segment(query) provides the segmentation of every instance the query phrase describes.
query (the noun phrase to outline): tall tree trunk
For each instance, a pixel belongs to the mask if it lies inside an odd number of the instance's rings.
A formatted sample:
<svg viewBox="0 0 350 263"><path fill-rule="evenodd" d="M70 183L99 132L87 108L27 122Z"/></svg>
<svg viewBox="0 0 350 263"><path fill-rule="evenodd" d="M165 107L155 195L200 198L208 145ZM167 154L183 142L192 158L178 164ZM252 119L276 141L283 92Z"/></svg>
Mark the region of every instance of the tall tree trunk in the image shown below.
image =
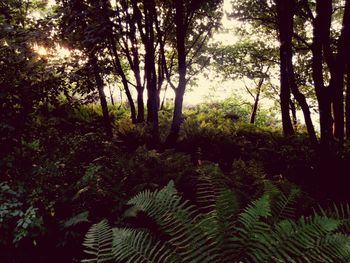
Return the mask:
<svg viewBox="0 0 350 263"><path fill-rule="evenodd" d="M298 122L297 117L297 111L295 101L291 99L290 101L290 105L292 116L293 126L295 130L296 132L298 127L297 126Z"/></svg>
<svg viewBox="0 0 350 263"><path fill-rule="evenodd" d="M338 41L337 54L335 59L334 68L332 72L330 85L332 92L332 101L334 117L334 135L342 144L344 139L344 83L346 60L350 54L348 50L349 41L350 35L350 1L347 0L345 6L343 18L343 25L340 36Z"/></svg>
<svg viewBox="0 0 350 263"><path fill-rule="evenodd" d="M154 26L156 14L155 4L154 0L143 0L144 12L144 29L143 26L142 19L142 15L137 5L137 1L133 0L132 2L139 30L145 49L145 64L146 86L148 98L147 99L147 122L151 125L152 141L152 145L157 145L159 141L158 106L157 77L155 66L155 49L154 45L155 43Z"/></svg>
<svg viewBox="0 0 350 263"><path fill-rule="evenodd" d="M154 27L156 16L155 4L154 0L144 0L144 6L146 10L145 15L146 32L147 36L146 47L146 72L147 78L148 102L148 116L147 118L149 122L158 124L158 100L157 77L155 55L155 49L154 44L156 39L155 36Z"/></svg>
<svg viewBox="0 0 350 263"><path fill-rule="evenodd" d="M157 63L158 69L157 87L158 97L158 108L159 110L161 106L161 102L160 95L161 91L165 77L165 75L163 67L162 54L159 54L158 59L158 65Z"/></svg>
<svg viewBox="0 0 350 263"><path fill-rule="evenodd" d="M317 135L316 134L312 120L309 106L304 95L300 92L298 86L296 85L293 66L292 63L292 58L290 58L290 72L291 82L290 80L291 85L291 89L294 97L296 101L297 101L303 112L304 119L310 140L313 145L317 145L318 143Z"/></svg>
<svg viewBox="0 0 350 263"><path fill-rule="evenodd" d="M329 5L329 0L316 0L316 16L314 20L313 26L312 61L312 74L317 98L319 106L320 123L321 139L321 148L324 153L329 151L330 142L332 138L332 126L331 103L331 99L329 87L325 87L323 76L323 43L325 39L329 38L328 34L330 25L327 21L329 21L329 11L328 13Z"/></svg>
<svg viewBox="0 0 350 263"><path fill-rule="evenodd" d="M129 87L128 81L122 67L118 52L117 52L116 48L116 44L113 38L110 39L111 43L110 45L114 59L114 63L116 72L121 78L125 93L127 97L130 107L131 115L131 119L133 123L136 123L136 110L135 106Z"/></svg>
<svg viewBox="0 0 350 263"><path fill-rule="evenodd" d="M134 73L136 81L137 99L137 123L143 123L145 119L144 116L145 115L144 110L144 100L143 96L144 92L144 87L141 82L141 77L140 73L139 66L138 54L133 54L137 56L138 57L134 59Z"/></svg>
<svg viewBox="0 0 350 263"><path fill-rule="evenodd" d="M286 107L287 102L282 102L282 98L286 100L290 98L289 90L290 90L303 111L304 119L311 142L315 145L318 143L309 108L305 96L300 91L296 83L293 62L292 40L293 34L294 15L296 6L295 0L289 0L285 1L277 0L278 21L279 27L279 32L281 45L280 49L281 55L281 93L286 95L281 96L281 103L285 109L282 109L282 114L285 116L286 122L284 126L286 130L285 134L291 134L295 131L290 128L289 110L287 116L287 105ZM283 93L282 90L286 90ZM295 117L296 119L296 115L294 112Z"/></svg>
<svg viewBox="0 0 350 263"><path fill-rule="evenodd" d="M347 73L347 77L346 94L346 139L349 140L350 140L350 62L349 59L346 67Z"/></svg>
<svg viewBox="0 0 350 263"><path fill-rule="evenodd" d="M277 8L278 27L279 31L280 51L280 103L281 107L282 119L283 132L285 136L289 136L294 134L294 131L291 119L289 110L290 94L289 75L288 66L288 59L291 53L291 39L293 32L293 19L294 13L290 14L293 9L294 1L292 0L283 1L281 0L276 0Z"/></svg>
<svg viewBox="0 0 350 263"><path fill-rule="evenodd" d="M144 121L144 103L143 94L144 90L143 88L139 88L138 90L137 88L137 123L143 123Z"/></svg>
<svg viewBox="0 0 350 263"><path fill-rule="evenodd" d="M138 48L137 29L137 13L130 14L129 9L130 7L128 2L124 0L120 1L120 2L124 11L126 15L127 22L129 25L128 40L124 40L125 50L126 56L128 60L135 77L137 94L137 123L141 123L144 122L144 101L143 99L144 87L141 82L140 65L140 61ZM121 19L119 24L121 28L123 27ZM130 47L128 41L130 41Z"/></svg>
<svg viewBox="0 0 350 263"><path fill-rule="evenodd" d="M109 47L112 54L111 54L113 58L113 64L116 72L121 78L122 82L130 107L131 115L131 119L133 123L136 123L136 111L135 104L130 91L128 81L121 64L120 57L117 50L116 45L116 40L113 31L113 23L111 22L110 15L108 15L112 13L110 1L105 0L101 2L97 1L92 1L93 4L99 8L100 4L104 11L105 17L104 17L106 24L108 27L108 35Z"/></svg>
<svg viewBox="0 0 350 263"><path fill-rule="evenodd" d="M178 58L178 67L179 81L177 89L176 87L174 109L171 129L166 142L168 145L172 145L177 142L182 121L182 115L183 99L185 91L186 85L186 73L187 69L186 62L185 39L186 35L186 31L184 21L184 5L183 0L175 0L175 13L176 35L176 39Z"/></svg>
<svg viewBox="0 0 350 263"><path fill-rule="evenodd" d="M91 52L89 55L89 59L91 64L95 79L99 95L102 110L103 116L103 120L105 128L106 134L109 138L113 138L112 128L109 115L108 109L107 102L104 90L104 86L102 78L100 74L96 56Z"/></svg>

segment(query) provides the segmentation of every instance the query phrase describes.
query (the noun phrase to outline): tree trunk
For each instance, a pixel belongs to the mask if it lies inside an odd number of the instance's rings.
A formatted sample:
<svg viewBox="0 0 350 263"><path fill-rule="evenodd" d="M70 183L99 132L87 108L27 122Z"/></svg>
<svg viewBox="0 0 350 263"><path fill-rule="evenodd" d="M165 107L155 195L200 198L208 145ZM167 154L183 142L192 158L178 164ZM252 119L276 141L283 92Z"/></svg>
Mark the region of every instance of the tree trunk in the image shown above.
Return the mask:
<svg viewBox="0 0 350 263"><path fill-rule="evenodd" d="M289 77L288 64L288 58L291 52L291 39L293 32L293 15L294 17L293 10L294 1L292 0L284 1L280 0L276 0L277 8L278 27L279 31L280 51L280 103L281 107L282 119L283 132L285 136L289 136L294 134L294 131L289 111L290 93Z"/></svg>
<svg viewBox="0 0 350 263"><path fill-rule="evenodd" d="M338 42L337 53L334 65L334 69L332 72L330 85L332 92L332 98L334 118L334 135L342 144L344 139L344 79L345 73L346 59L350 56L348 49L350 34L350 1L348 0L346 2L343 19L343 25L340 36Z"/></svg>
<svg viewBox="0 0 350 263"><path fill-rule="evenodd" d="M107 102L104 90L104 86L103 81L100 74L96 56L92 53L89 54L89 59L92 67L95 79L98 91L102 110L104 123L106 134L109 138L113 138L112 128L109 115L108 109Z"/></svg>
<svg viewBox="0 0 350 263"><path fill-rule="evenodd" d="M136 81L137 99L137 123L143 123L145 119L144 116L145 115L144 110L144 100L143 96L144 92L144 87L141 83L141 77L139 67L139 62L138 57L134 59L134 73ZM134 54L134 56L138 56L138 54Z"/></svg>
<svg viewBox="0 0 350 263"><path fill-rule="evenodd" d="M137 14L129 14L129 3L124 0L120 1L126 15L127 19L127 23L129 23L129 31L128 38L130 42L130 48L127 41L125 41L125 46L126 44L125 50L130 66L134 74L135 79L136 83L137 97L137 107L138 105L137 114L137 123L141 123L144 122L144 103L143 99L144 87L141 82L140 65L139 53L138 49L137 26L136 28L137 20ZM122 24L119 25L122 27Z"/></svg>
<svg viewBox="0 0 350 263"><path fill-rule="evenodd" d="M305 97L299 90L295 82L295 80L293 67L291 64L290 69L291 67L290 73L293 80L291 82L291 89L294 97L298 103L301 108L302 109L305 123L311 143L314 145L318 145L318 141L314 127L311 117L310 109ZM292 59L290 59L290 64L292 63Z"/></svg>
<svg viewBox="0 0 350 263"><path fill-rule="evenodd" d="M293 57L292 44L294 17L295 10L296 4L295 0L291 0L285 1L277 0L278 19L280 40L281 44L280 50L281 54L281 95L283 89L285 94L283 97L287 101L287 95L289 99L291 94L286 90L290 90L303 111L304 118L307 129L311 141L315 146L318 142L314 127L312 121L310 111L305 97L300 91L296 83L293 63L292 61ZM289 116L289 112L287 113L287 105L286 107L287 102L282 102L282 95L281 98L281 104L285 107L284 112L285 119L287 119L287 123L284 125L286 130L285 134L291 134L295 131L290 128ZM294 117L296 120L296 114L294 111Z"/></svg>
<svg viewBox="0 0 350 263"><path fill-rule="evenodd" d="M312 61L312 74L317 98L319 106L320 123L321 139L321 148L323 152L329 152L330 142L332 138L332 126L331 103L329 87L325 87L323 76L323 56L322 49L324 40L330 37L326 35L329 30L330 24L326 22L329 15L327 11L327 4L325 0L317 0L316 5L316 15L313 26Z"/></svg>
<svg viewBox="0 0 350 263"><path fill-rule="evenodd" d="M113 54L114 56L114 61L116 73L121 77L122 82L124 89L126 95L130 106L131 116L132 123L136 123L136 110L134 102L129 88L128 81L122 67L118 52L117 52L116 48L116 44L113 38L111 36L111 42L110 46Z"/></svg>
<svg viewBox="0 0 350 263"><path fill-rule="evenodd" d="M137 88L137 111L138 109L137 116L137 123L143 123L144 121L144 106L143 93L144 89L143 88L139 88L138 90Z"/></svg>
<svg viewBox="0 0 350 263"><path fill-rule="evenodd" d="M157 144L159 140L158 121L158 97L156 77L156 73L154 65L154 51L153 42L148 42L147 44L148 48L146 49L145 70L146 78L147 84L146 82L147 94L148 98L147 99L147 122L151 125L152 131L152 144Z"/></svg>
<svg viewBox="0 0 350 263"><path fill-rule="evenodd" d="M295 100L294 102L291 98L290 102L290 106L292 115L293 126L296 132L297 130L298 127L297 126L298 122L297 117L297 108L296 110Z"/></svg>
<svg viewBox="0 0 350 263"><path fill-rule="evenodd" d="M349 140L350 140L350 61L348 61L346 69L347 69L347 78L346 95L346 139Z"/></svg>
<svg viewBox="0 0 350 263"><path fill-rule="evenodd" d="M117 76L118 74L121 78L124 89L130 106L131 115L131 119L133 123L136 123L136 113L135 104L132 97L129 87L127 78L124 72L122 65L121 66L120 56L118 53L116 46L116 41L115 36L113 32L113 23L110 18L108 14L112 13L111 12L111 5L109 1L104 1L100 2L98 1L92 1L92 4L96 5L98 9L101 2L102 7L106 16L107 17L104 17L106 23L108 27L108 33L109 49L113 58L113 63Z"/></svg>
<svg viewBox="0 0 350 263"><path fill-rule="evenodd" d="M261 89L263 84L264 78L263 76L259 81L257 88L257 91L254 102L252 109L250 121L250 124L254 124L255 122L258 109L259 100L260 100Z"/></svg>
<svg viewBox="0 0 350 263"><path fill-rule="evenodd" d="M154 43L155 45L154 25L156 14L155 4L154 0L143 0L143 17L136 0L132 0L131 3L133 8L134 14L134 18L138 27L145 50L145 66L144 66L146 81L147 97L147 121L151 126L152 144L153 146L157 145L159 141L158 112L157 85L157 76L155 68L155 50Z"/></svg>
<svg viewBox="0 0 350 263"><path fill-rule="evenodd" d="M175 93L175 100L173 116L172 124L170 132L166 141L166 144L170 146L176 143L178 138L181 125L182 121L182 117L183 97L185 92L186 84L186 73L187 69L186 62L185 39L186 35L185 33L186 31L184 21L184 6L183 0L177 0L175 6L176 11L175 15L176 33L176 39L178 58L178 67L179 81L178 86Z"/></svg>

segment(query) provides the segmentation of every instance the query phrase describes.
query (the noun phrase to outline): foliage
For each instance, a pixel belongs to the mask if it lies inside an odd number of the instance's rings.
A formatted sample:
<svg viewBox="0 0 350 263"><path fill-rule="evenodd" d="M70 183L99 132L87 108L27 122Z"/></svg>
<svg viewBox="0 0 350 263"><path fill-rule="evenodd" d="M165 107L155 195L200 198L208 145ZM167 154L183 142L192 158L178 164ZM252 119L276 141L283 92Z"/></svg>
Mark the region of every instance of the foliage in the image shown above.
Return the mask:
<svg viewBox="0 0 350 263"><path fill-rule="evenodd" d="M112 259L111 252L111 245L113 238L111 229L106 221L102 221L90 228L86 236L85 242L82 244L87 248L86 252L94 256L94 260L85 260L81 262L94 262L99 263L108 261Z"/></svg>
<svg viewBox="0 0 350 263"><path fill-rule="evenodd" d="M180 139L173 149L165 149L164 142L172 120L172 105L158 111L160 144L153 145L149 123L130 124L129 115L133 100L117 105L108 105L108 119L104 119L101 107L96 103L99 96L87 56L95 56L102 82L110 82L110 88L133 86L143 91L148 81L143 74L149 65L154 66L153 81L159 92L165 85L175 87L177 82L176 34L174 24L174 1L143 1L136 0L104 1L56 0L56 7L49 7L52 1L41 0L29 1L7 0L0 3L0 262L78 262L82 257L81 244L90 224L104 218L121 228L111 230L106 220L90 230L86 246L95 253L106 248L107 259L112 255L120 261L125 255L136 261L150 257L151 262L182 261L188 262L197 258L213 262L227 259L277 261L272 255L281 258L310 256L310 261L332 261L348 241L350 211L347 204L332 205L333 196L348 202L347 184L341 184L349 171L350 149L347 141L341 148L338 141L333 142L326 160L302 133L285 139L280 134L280 122L276 108L260 109L254 126L248 124L252 110L251 101L243 96L232 96L218 103L208 96L208 102L185 108ZM261 91L264 97L272 98L280 105L273 79L278 77L274 66L277 62L275 1L233 1L235 18L250 21L238 24L239 41L232 46L215 45L209 48L210 39L220 24L222 0L184 1L186 40L187 86L191 86L210 61L225 78L251 79L247 87L253 95ZM309 1L300 1L295 15L294 60L297 84L309 102L315 98L312 79L312 55L310 51L312 24L305 5ZM330 43L332 49L336 48L344 8L341 0L334 3ZM112 122L113 138L105 137L103 127L106 120ZM150 21L145 4L156 4L154 22ZM260 90L251 88L250 84L259 79L265 81ZM311 205L319 202L324 208L316 208L314 214L305 213ZM146 57L153 43L153 63L146 63ZM315 12L314 2L309 0L311 13ZM149 37L150 43L141 38L144 31ZM327 69L324 75L326 85L330 80ZM59 50L69 54L62 60ZM179 192L171 184L162 189L172 179ZM125 74L124 84L120 83L121 73ZM326 174L324 163L332 173ZM135 225L143 230L127 228ZM301 190L286 179L301 186ZM100 241L103 247L93 246ZM135 2L141 14L133 6ZM210 160L216 165L207 165Z"/></svg>
<svg viewBox="0 0 350 263"><path fill-rule="evenodd" d="M0 198L1 202L0 209L0 228L7 238L12 238L12 240L1 239L1 245L6 245L6 241L12 243L16 245L24 238L30 238L34 244L36 238L41 235L44 230L42 218L38 213L38 208L31 206L28 207L28 203L22 201L26 193L25 192L23 187L21 186L14 188L7 183L9 182L2 182L0 185Z"/></svg>
<svg viewBox="0 0 350 263"><path fill-rule="evenodd" d="M111 254L118 263L129 259L135 262L151 261L150 262L240 262L252 261L256 262L275 261L289 262L310 261L331 262L335 261L346 262L350 257L349 243L350 244L349 232L343 234L339 232L345 222L344 220L328 216L324 213L294 219L293 207L295 199L298 195L298 189L291 189L289 195L284 195L277 187L272 186L259 198L251 203L241 211L237 210L234 195L223 187L217 192L210 190L214 188L220 189L211 184L207 177L204 184L200 182L198 196L200 203L213 204L202 207L208 212L202 212L188 201L183 200L171 181L165 188L153 192L146 190L133 197L128 203L153 218L166 234L165 240L151 238L147 232L137 230L114 228L109 247L113 250ZM91 228L96 236L98 233L98 223ZM91 235L89 231L87 238Z"/></svg>

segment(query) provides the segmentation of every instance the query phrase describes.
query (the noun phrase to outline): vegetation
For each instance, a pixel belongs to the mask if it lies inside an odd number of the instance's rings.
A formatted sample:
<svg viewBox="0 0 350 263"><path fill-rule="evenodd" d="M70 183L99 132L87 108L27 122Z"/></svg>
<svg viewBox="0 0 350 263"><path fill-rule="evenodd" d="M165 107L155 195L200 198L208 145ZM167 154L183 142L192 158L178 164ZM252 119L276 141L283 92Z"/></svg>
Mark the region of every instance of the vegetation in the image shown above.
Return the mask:
<svg viewBox="0 0 350 263"><path fill-rule="evenodd" d="M104 262L110 259L115 259L118 263L127 260L135 262L227 262L272 262L292 262L305 261L332 262L336 261L347 262L350 256L349 246L350 242L350 236L342 234L341 229L349 226L349 217L329 218L326 213L313 215L306 218L302 217L296 220L293 207L300 191L296 188L290 188L288 194L284 194L274 185L268 182L263 196L251 203L237 215L238 205L235 193L217 182L220 178L200 175L197 193L197 201L201 207L197 208L182 200L171 181L165 188L155 192L145 191L138 194L128 202L135 209L145 212L155 220L168 237L164 240L152 238L147 231L122 228L115 228L111 229L105 221L93 225L88 232L84 244L87 253L94 255L93 259L83 261L86 262ZM199 212L200 209L207 210L206 214ZM207 169L213 174L218 175L212 169ZM345 209L346 217L350 211Z"/></svg>
<svg viewBox="0 0 350 263"><path fill-rule="evenodd" d="M350 160L350 112L349 57L350 1L313 0L259 1L231 0L229 10L223 0L139 0L101 1L85 0L27 1L9 0L0 3L0 262L332 262L350 262L350 199L347 182ZM224 81L232 80L236 90L220 100L209 99L198 104L184 102L189 90L201 90L199 83L208 83L215 78ZM217 41L217 33L234 36L229 44ZM222 17L235 21L236 26L230 29L224 28Z"/></svg>

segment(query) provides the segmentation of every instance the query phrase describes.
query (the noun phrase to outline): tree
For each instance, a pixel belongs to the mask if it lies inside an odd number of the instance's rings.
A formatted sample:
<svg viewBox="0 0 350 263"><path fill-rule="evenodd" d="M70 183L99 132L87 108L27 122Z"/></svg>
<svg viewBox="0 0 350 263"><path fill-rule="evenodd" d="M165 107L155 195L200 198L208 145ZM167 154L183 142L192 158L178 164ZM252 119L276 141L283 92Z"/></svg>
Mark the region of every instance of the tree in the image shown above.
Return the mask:
<svg viewBox="0 0 350 263"><path fill-rule="evenodd" d="M186 84L190 78L186 78L188 68L194 64L194 59L199 56L199 53L206 44L213 29L217 28L218 24L218 20L221 16L221 12L217 10L223 2L221 0L215 1L208 1L204 0L200 1L175 1L175 16L176 38L176 45L178 69L178 84L176 88L173 86L168 75L168 79L175 92L175 100L172 124L171 129L166 141L166 145L173 145L176 141L178 137L182 120L182 115L183 99L186 88ZM207 23L203 22L199 18L207 19ZM191 41L186 41L190 35L193 40ZM207 66L205 62L203 66Z"/></svg>
<svg viewBox="0 0 350 263"><path fill-rule="evenodd" d="M117 34L118 36L114 42L112 49L114 56L117 57L117 45L119 50L120 56L123 56L129 64L129 69L133 72L134 78L134 84L130 79L126 79L126 73L121 73L125 76L123 79L124 87L129 83L136 88L137 94L137 114L135 122L140 123L144 122L144 103L143 99L144 89L144 83L142 83L141 66L141 55L143 55L140 49L139 42L141 42L140 37L137 31L136 18L136 14L133 9L128 7L131 5L130 1L124 0L116 3L114 10L111 14L111 20L114 21L114 25L113 29ZM128 99L130 104L131 100L133 104L133 99Z"/></svg>
<svg viewBox="0 0 350 263"><path fill-rule="evenodd" d="M70 1L61 0L62 5L58 12L61 16L60 23L61 37L73 47L77 48L83 51L88 60L95 79L95 83L97 88L103 115L104 124L107 136L111 138L112 136L112 130L110 118L107 105L106 96L104 90L104 86L103 79L101 75L102 71L98 63L98 53L102 51L105 46L105 41L110 39L105 37L110 35L108 20L104 19L103 12L100 12L100 7L98 3L93 0L90 4L80 0ZM96 21L96 17L101 19Z"/></svg>
<svg viewBox="0 0 350 263"><path fill-rule="evenodd" d="M271 85L271 78L275 77L271 71L275 71L278 64L277 48L265 38L263 42L258 36L260 36L258 31L247 27L245 29L241 28L237 31L236 35L240 36L239 40L234 45L225 45L217 44L211 47L210 51L213 56L213 64L215 71L216 71L225 78L235 79L242 79L247 93L252 97L253 101L251 108L250 124L254 124L255 122L261 97L268 85ZM247 79L255 85L253 88L246 84L245 79ZM252 30L254 34L251 34ZM250 37L254 35L254 38Z"/></svg>
<svg viewBox="0 0 350 263"><path fill-rule="evenodd" d="M168 143L172 143L176 140L179 133L181 123L182 119L182 111L183 97L185 92L186 84L186 75L187 69L186 64L185 41L186 36L185 32L186 32L185 22L184 1L180 0L175 2L175 15L176 35L176 39L178 58L178 69L179 79L178 86L175 91L175 99L173 119L170 133L167 139Z"/></svg>
<svg viewBox="0 0 350 263"><path fill-rule="evenodd" d="M350 1L346 0L343 15L342 27L338 41L337 48L333 64L334 64L334 70L331 71L331 76L330 87L332 91L332 98L334 118L334 136L342 143L344 139L344 83L346 63L349 63L349 58L348 60L350 54L348 50L350 35Z"/></svg>
<svg viewBox="0 0 350 263"><path fill-rule="evenodd" d="M292 63L293 56L292 41L294 29L293 29L296 6L295 0L290 0L286 1L276 0L277 18L280 44L280 66L281 74L280 72L281 86L281 106L284 135L289 135L293 134L293 129L290 122L289 110L290 98L290 93L291 91L298 102L303 111L305 122L310 139L315 146L317 143L317 138L312 121L309 107L305 97L300 91L297 85L295 77L293 62Z"/></svg>
<svg viewBox="0 0 350 263"><path fill-rule="evenodd" d="M51 24L44 21L39 21L31 17L30 14L33 10L44 10L46 4L42 2L28 3L13 1L0 2L0 119L0 168L6 175L7 167L7 160L17 152L21 161L22 156L23 142L29 134L35 121L35 115L41 113L46 117L49 109L49 105L57 105L58 97L60 93L64 91L66 87L63 80L62 67L55 65L50 65L46 56L41 56L36 52L34 47L40 42L44 45L52 40L50 34Z"/></svg>
<svg viewBox="0 0 350 263"><path fill-rule="evenodd" d="M295 4L293 0L291 1L284 1L276 0L277 18L277 22L279 35L280 47L280 99L282 118L283 131L285 136L289 136L294 134L294 131L289 111L290 100L291 86L292 77L289 75L295 73L291 73L292 49L293 21Z"/></svg>
<svg viewBox="0 0 350 263"><path fill-rule="evenodd" d="M345 113L346 121L346 139L349 140L350 140L350 68L349 61L346 66L346 96L345 101L346 99L346 106L345 104L346 109Z"/></svg>
<svg viewBox="0 0 350 263"><path fill-rule="evenodd" d="M300 91L295 79L294 66L292 62L293 54L293 43L292 41L294 37L303 39L294 32L294 17L297 7L295 1L277 1L233 1L234 12L232 16L240 20L248 22L254 27L259 29L266 34L273 35L277 33L280 44L280 103L281 107L283 131L286 136L291 135L294 133L292 122L290 115L290 94L292 93L303 111L305 122L311 141L316 144L317 140L310 114L309 107L304 95Z"/></svg>
<svg viewBox="0 0 350 263"><path fill-rule="evenodd" d="M138 0L132 0L131 2L134 14L135 19L142 42L145 50L145 54L144 67L146 83L147 95L147 122L151 125L152 135L152 144L157 144L159 140L158 113L158 101L159 101L157 89L157 79L155 55L156 43L156 34L154 25L155 25L157 18L156 5L154 0L148 1L142 1L142 9L139 5Z"/></svg>

